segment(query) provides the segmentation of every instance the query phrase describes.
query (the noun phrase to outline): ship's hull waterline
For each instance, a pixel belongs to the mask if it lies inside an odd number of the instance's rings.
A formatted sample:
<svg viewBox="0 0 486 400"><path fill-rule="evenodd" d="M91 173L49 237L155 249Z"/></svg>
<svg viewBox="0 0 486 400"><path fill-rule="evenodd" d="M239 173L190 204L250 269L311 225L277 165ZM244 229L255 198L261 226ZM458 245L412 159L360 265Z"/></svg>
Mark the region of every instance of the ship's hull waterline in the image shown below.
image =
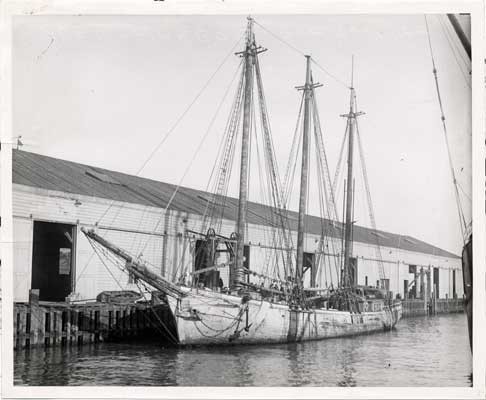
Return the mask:
<svg viewBox="0 0 486 400"><path fill-rule="evenodd" d="M282 343L298 342L356 335L392 329L402 316L401 303L394 303L388 310L354 313L330 309L292 309L288 305L253 299L242 301L242 297L224 294L202 289L189 289L187 295L181 298L167 297L174 317L180 345L247 344Z"/></svg>

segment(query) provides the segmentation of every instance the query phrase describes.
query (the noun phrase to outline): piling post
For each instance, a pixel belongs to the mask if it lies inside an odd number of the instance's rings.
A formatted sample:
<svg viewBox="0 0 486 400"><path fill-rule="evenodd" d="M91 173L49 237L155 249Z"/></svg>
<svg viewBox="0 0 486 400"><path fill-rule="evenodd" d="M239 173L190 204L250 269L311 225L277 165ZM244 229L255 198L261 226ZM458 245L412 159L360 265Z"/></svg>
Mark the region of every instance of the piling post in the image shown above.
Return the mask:
<svg viewBox="0 0 486 400"><path fill-rule="evenodd" d="M420 299L424 300L424 280L424 270L422 266L420 269Z"/></svg>
<svg viewBox="0 0 486 400"><path fill-rule="evenodd" d="M40 314L39 302L40 290L38 289L30 289L29 292L29 321L26 328L26 335L28 339L28 343L25 344L29 346L37 344L40 334L43 329L43 319Z"/></svg>
<svg viewBox="0 0 486 400"><path fill-rule="evenodd" d="M13 326L14 342L13 340L14 346L14 350L17 348L18 336L20 321L20 317L19 319L20 313L19 315L15 306L14 309L14 321Z"/></svg>

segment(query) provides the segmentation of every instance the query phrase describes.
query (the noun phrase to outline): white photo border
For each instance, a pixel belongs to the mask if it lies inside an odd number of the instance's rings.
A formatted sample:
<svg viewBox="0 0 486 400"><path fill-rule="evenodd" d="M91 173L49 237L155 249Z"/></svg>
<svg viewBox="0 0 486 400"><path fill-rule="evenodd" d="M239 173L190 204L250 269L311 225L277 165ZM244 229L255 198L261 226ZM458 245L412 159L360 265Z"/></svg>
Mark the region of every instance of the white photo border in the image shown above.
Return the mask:
<svg viewBox="0 0 486 400"><path fill-rule="evenodd" d="M371 398L424 399L449 398L473 399L486 398L485 382L486 348L482 334L485 328L486 301L485 292L485 230L486 226L485 209L485 55L485 15L483 0L431 0L427 1L411 0L383 1L359 0L339 1L307 0L283 2L267 0L140 0L96 1L90 0L24 1L4 0L0 5L0 61L0 137L2 144L0 152L0 211L1 219L0 238L2 266L2 398L209 398L214 399L235 398L280 398L284 399L313 398ZM472 144L473 236L474 285L473 374L473 387L408 387L404 388L380 387L329 388L315 387L239 387L237 391L230 387L133 387L111 386L85 387L13 386L13 294L12 177L11 141L12 135L12 17L21 15L193 15L322 14L428 14L471 13L472 71Z"/></svg>

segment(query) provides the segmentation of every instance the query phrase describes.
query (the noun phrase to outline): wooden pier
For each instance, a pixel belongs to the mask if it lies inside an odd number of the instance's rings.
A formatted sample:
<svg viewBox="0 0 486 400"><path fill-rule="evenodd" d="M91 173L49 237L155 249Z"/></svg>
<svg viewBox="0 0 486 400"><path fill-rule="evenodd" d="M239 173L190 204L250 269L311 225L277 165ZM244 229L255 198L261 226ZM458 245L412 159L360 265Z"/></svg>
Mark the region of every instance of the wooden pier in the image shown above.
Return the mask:
<svg viewBox="0 0 486 400"><path fill-rule="evenodd" d="M143 302L119 303L94 301L80 304L64 302L39 302L37 292L32 289L29 303L14 303L14 349L22 349L34 347L67 346L80 345L105 341L112 341L140 337L156 337L162 341L171 341L175 332L171 324L173 319L167 303L157 301Z"/></svg>
<svg viewBox="0 0 486 400"><path fill-rule="evenodd" d="M420 316L431 315L443 313L455 313L464 312L464 299L460 298L452 299L435 299L433 298L428 301L421 299L410 299L402 300L402 313L403 317Z"/></svg>

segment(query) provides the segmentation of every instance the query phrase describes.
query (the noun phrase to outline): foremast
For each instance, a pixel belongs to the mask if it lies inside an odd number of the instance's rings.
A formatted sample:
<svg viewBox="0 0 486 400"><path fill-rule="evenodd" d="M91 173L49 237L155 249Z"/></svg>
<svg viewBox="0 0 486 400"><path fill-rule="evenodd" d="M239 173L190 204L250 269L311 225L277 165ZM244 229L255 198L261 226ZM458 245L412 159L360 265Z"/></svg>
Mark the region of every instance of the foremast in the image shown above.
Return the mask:
<svg viewBox="0 0 486 400"><path fill-rule="evenodd" d="M244 70L245 76L244 80L245 84L244 90L243 113L242 139L240 169L239 196L237 225L236 228L237 240L236 245L234 275L230 277L230 285L237 289L241 289L245 280L244 253L244 248L246 236L247 215L249 159L249 148L250 134L252 119L253 84L254 80L253 71L257 54L265 50L256 46L255 37L253 31L253 19L248 17L245 51L236 54L244 56Z"/></svg>

